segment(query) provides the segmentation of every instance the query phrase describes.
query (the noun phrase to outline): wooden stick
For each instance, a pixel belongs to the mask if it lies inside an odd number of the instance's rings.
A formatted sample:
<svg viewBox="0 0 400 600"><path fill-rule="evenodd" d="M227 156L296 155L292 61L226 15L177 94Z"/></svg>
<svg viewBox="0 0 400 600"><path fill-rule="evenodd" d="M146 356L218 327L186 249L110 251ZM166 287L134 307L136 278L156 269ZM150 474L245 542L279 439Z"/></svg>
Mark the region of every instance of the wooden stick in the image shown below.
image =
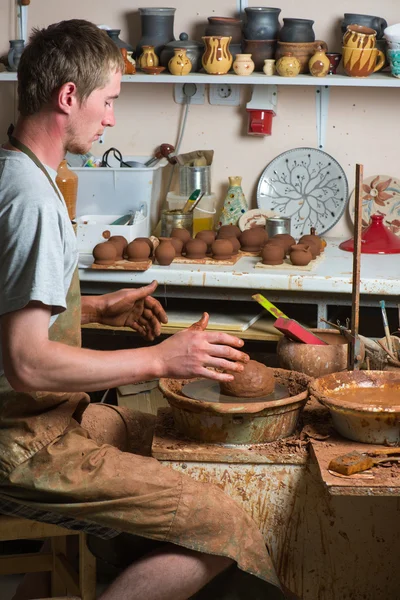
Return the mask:
<svg viewBox="0 0 400 600"><path fill-rule="evenodd" d="M356 365L355 354L355 342L358 335L359 327L359 313L360 291L360 274L361 252L362 216L362 192L363 170L363 165L356 164L355 193L355 208L354 231L353 271L352 286L352 303L351 326L352 341L350 345L349 370L354 370Z"/></svg>

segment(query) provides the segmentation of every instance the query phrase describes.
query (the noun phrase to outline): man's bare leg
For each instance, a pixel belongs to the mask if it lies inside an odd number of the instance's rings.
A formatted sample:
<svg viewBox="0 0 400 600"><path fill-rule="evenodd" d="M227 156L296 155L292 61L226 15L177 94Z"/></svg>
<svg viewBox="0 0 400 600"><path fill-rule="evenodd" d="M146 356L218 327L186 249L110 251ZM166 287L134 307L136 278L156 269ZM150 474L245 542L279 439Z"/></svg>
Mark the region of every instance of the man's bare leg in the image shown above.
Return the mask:
<svg viewBox="0 0 400 600"><path fill-rule="evenodd" d="M127 568L109 587L101 596L99 600L158 600L187 600L221 572L233 564L232 560L225 557L209 555L171 545L145 556Z"/></svg>

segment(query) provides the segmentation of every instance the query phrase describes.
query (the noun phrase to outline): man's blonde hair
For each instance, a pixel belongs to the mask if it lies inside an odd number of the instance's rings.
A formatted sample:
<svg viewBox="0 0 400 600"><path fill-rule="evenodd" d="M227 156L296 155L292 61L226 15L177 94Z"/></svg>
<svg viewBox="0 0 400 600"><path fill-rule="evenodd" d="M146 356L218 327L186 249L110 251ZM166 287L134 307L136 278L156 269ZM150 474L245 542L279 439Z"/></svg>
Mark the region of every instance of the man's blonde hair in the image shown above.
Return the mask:
<svg viewBox="0 0 400 600"><path fill-rule="evenodd" d="M107 83L111 73L117 71L124 72L124 64L122 56L118 48L105 31L101 30L94 24L84 20L73 19L51 25L45 29L34 29L28 44L22 54L18 68L18 90L19 98L18 109L22 116L29 116L38 112L51 101L54 93L63 85L68 82L72 82L76 85L79 98L82 102L96 89L103 88Z"/></svg>

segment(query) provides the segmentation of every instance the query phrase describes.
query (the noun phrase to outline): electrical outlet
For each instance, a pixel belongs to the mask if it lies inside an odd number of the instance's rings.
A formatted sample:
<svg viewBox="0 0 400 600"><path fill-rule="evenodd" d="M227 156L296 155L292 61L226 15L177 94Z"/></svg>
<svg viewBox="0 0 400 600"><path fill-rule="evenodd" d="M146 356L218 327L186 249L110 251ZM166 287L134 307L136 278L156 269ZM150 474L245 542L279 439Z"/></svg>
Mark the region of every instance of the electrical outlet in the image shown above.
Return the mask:
<svg viewBox="0 0 400 600"><path fill-rule="evenodd" d="M223 105L240 106L240 86L236 84L233 85L229 84L210 84L209 93L209 103L215 105Z"/></svg>
<svg viewBox="0 0 400 600"><path fill-rule="evenodd" d="M205 100L205 84L183 83L185 84L174 84L174 99L176 103L183 104L187 103L187 99L190 99L190 104L204 104Z"/></svg>

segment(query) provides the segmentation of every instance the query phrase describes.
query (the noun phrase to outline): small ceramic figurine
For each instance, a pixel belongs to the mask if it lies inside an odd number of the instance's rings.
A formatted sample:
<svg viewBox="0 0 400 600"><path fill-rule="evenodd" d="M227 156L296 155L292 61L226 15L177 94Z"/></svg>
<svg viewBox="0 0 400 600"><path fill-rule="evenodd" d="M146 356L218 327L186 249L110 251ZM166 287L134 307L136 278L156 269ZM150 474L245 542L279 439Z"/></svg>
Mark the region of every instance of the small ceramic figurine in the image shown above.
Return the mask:
<svg viewBox="0 0 400 600"><path fill-rule="evenodd" d="M293 77L298 75L300 71L301 67L299 60L290 52L286 52L276 63L276 69L279 75L285 77Z"/></svg>
<svg viewBox="0 0 400 600"><path fill-rule="evenodd" d="M322 47L318 45L318 48L309 61L309 69L312 76L319 77L324 77L329 73L330 69L330 61Z"/></svg>
<svg viewBox="0 0 400 600"><path fill-rule="evenodd" d="M248 205L241 186L242 177L238 176L229 177L229 187L224 202L223 208L219 220L219 227L224 225L235 224L239 221L238 220L248 209Z"/></svg>
<svg viewBox="0 0 400 600"><path fill-rule="evenodd" d="M176 75L187 75L192 69L192 64L190 60L187 55L187 50L183 48L174 48L174 56L169 60L168 64L168 68L171 74Z"/></svg>
<svg viewBox="0 0 400 600"><path fill-rule="evenodd" d="M252 54L236 54L236 56L232 66L235 73L240 76L247 76L254 72L255 65L252 59Z"/></svg>

